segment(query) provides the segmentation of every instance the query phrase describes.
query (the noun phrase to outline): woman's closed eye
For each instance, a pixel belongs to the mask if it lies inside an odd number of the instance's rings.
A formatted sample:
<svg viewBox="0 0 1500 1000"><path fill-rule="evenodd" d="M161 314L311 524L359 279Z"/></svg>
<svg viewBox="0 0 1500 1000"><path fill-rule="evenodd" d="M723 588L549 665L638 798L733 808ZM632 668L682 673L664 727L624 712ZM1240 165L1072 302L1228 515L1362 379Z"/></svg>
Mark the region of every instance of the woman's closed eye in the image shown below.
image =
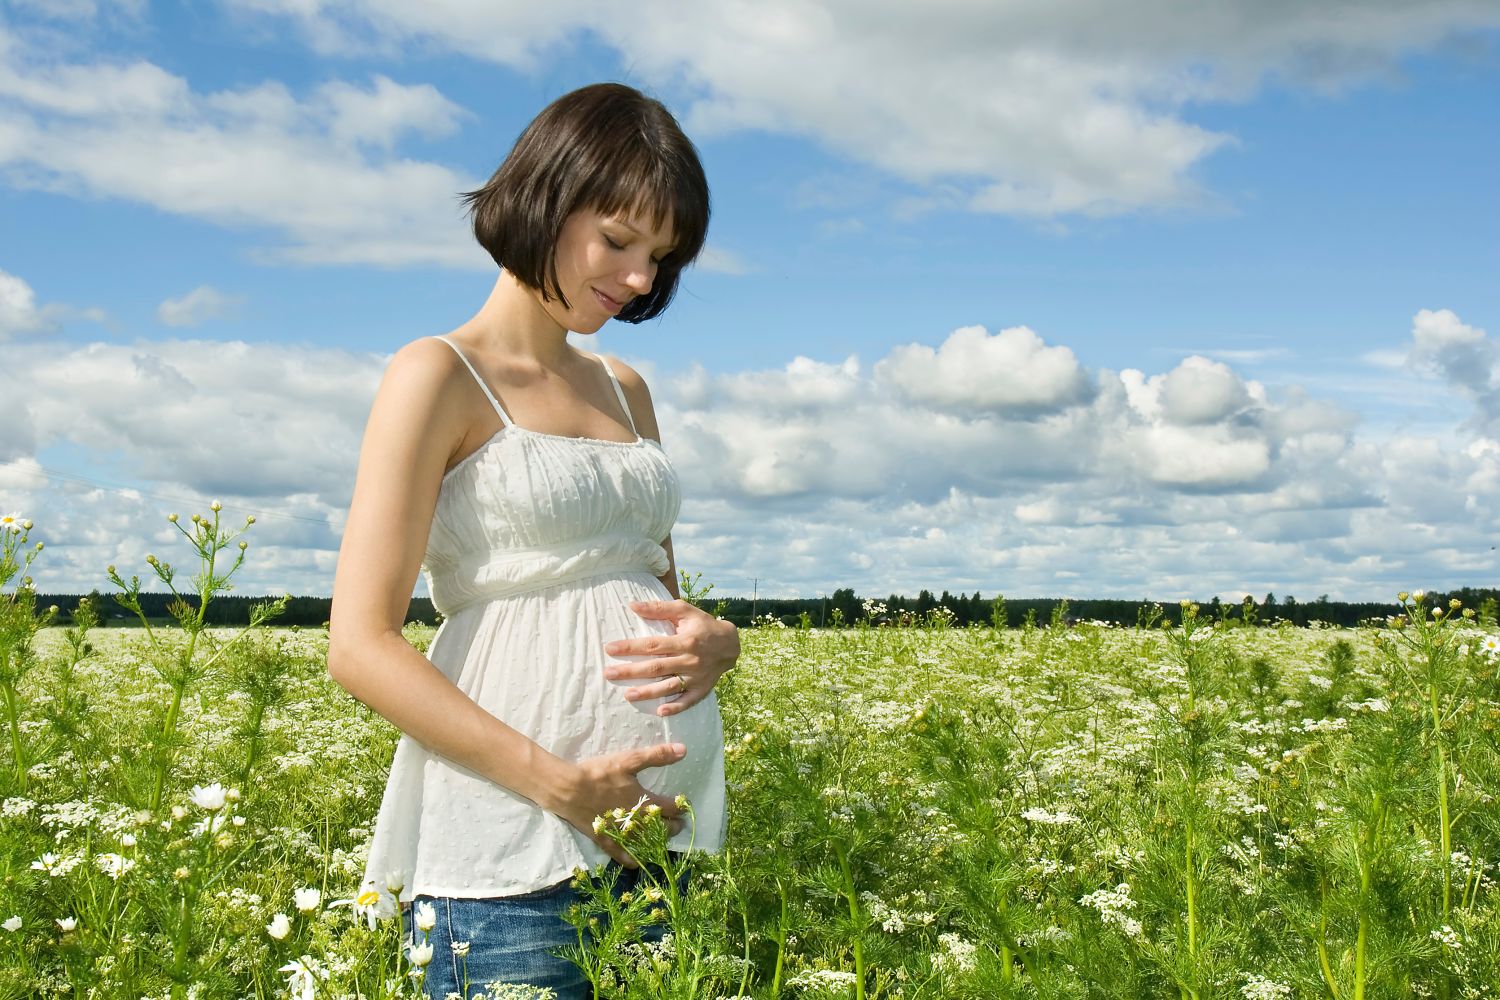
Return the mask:
<svg viewBox="0 0 1500 1000"><path fill-rule="evenodd" d="M619 242L607 234L601 234L606 244L612 251L621 252L627 248L626 245ZM652 265L660 266L667 254L649 256L649 260Z"/></svg>

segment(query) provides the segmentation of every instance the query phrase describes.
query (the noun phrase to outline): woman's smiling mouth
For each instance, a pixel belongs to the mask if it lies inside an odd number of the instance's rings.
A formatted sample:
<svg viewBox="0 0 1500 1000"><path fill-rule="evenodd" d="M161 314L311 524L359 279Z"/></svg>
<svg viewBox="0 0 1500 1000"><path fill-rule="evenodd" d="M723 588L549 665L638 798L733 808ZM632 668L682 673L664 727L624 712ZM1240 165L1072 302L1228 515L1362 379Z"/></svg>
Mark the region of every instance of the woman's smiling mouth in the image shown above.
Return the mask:
<svg viewBox="0 0 1500 1000"><path fill-rule="evenodd" d="M612 315L617 314L623 307L625 303L610 297L596 288L593 291L602 306Z"/></svg>

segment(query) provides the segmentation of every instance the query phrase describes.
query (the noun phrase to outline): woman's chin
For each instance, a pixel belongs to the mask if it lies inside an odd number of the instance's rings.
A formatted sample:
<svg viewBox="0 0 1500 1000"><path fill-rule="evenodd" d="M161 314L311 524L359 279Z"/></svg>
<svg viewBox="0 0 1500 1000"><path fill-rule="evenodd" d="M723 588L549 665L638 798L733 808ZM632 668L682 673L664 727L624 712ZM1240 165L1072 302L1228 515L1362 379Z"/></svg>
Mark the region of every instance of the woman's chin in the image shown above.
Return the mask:
<svg viewBox="0 0 1500 1000"><path fill-rule="evenodd" d="M596 334L608 320L595 321L583 320L576 320L569 324L568 328L571 333L582 335L591 335Z"/></svg>

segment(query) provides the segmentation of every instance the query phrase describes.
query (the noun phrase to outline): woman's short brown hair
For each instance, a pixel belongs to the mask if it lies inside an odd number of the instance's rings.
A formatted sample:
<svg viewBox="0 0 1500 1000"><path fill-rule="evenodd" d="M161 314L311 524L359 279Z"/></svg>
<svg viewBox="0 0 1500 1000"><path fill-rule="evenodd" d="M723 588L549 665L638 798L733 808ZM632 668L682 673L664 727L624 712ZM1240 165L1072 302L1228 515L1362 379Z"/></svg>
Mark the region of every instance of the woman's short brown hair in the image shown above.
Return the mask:
<svg viewBox="0 0 1500 1000"><path fill-rule="evenodd" d="M604 82L572 91L550 104L527 126L502 164L482 188L462 195L470 211L475 237L497 263L525 285L567 305L556 276L556 244L565 220L579 209L622 215L641 210L658 229L670 216L674 238L673 249L660 260L650 293L632 299L615 318L633 323L659 316L673 297L682 271L703 248L710 211L708 184L696 150L665 106L629 86Z"/></svg>

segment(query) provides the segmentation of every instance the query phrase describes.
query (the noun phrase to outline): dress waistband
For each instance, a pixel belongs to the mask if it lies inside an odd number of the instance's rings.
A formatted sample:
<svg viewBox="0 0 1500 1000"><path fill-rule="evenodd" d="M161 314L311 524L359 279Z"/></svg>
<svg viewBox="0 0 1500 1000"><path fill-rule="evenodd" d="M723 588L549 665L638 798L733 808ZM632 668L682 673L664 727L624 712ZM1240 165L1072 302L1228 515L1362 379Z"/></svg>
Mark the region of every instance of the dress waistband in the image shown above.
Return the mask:
<svg viewBox="0 0 1500 1000"><path fill-rule="evenodd" d="M668 572L670 564L662 545L640 535L621 534L598 536L553 547L482 553L475 559L448 560L430 556L423 566L435 608L446 617L479 602L512 596L594 576L635 571L659 577Z"/></svg>

